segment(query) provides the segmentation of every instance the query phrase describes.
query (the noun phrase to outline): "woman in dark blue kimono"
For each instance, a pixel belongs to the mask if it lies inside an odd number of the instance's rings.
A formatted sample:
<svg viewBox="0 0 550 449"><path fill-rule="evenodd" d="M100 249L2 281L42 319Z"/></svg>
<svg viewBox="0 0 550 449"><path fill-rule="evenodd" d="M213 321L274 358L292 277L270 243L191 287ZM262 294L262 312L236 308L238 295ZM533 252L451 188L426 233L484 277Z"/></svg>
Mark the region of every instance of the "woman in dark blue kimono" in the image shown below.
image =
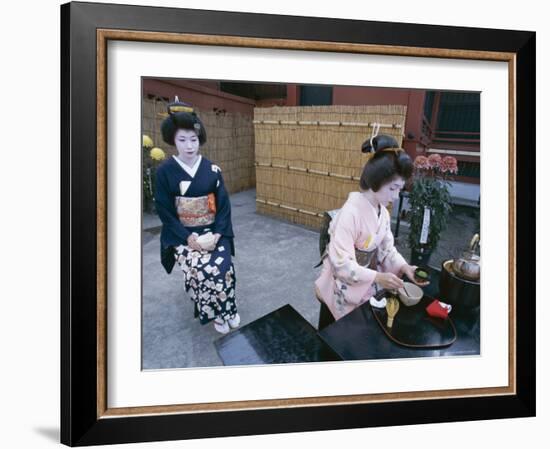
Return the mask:
<svg viewBox="0 0 550 449"><path fill-rule="evenodd" d="M163 224L161 234L161 262L169 274L177 261L184 273L186 290L195 304L195 315L203 325L213 320L215 329L221 333L227 333L232 328L236 328L240 322L235 299L235 272L231 257L234 253L233 234L231 219L231 206L220 168L199 154L199 149L206 141L206 131L200 119L189 105L179 102L176 96L176 101L168 106L168 116L161 125L162 137L165 142L176 147L178 154L166 160L157 168L155 200L156 209Z"/></svg>

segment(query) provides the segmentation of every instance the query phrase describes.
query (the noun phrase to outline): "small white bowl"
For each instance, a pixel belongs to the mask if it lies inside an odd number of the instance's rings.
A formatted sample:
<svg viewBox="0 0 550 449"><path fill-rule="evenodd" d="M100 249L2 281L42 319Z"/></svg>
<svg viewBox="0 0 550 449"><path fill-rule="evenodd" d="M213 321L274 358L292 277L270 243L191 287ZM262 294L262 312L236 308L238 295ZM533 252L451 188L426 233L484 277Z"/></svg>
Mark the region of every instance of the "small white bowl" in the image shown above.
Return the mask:
<svg viewBox="0 0 550 449"><path fill-rule="evenodd" d="M406 287L406 291L402 288L398 289L398 293L402 303L407 306L413 306L417 304L422 299L423 295L423 290L418 286L412 283L404 282L404 286Z"/></svg>

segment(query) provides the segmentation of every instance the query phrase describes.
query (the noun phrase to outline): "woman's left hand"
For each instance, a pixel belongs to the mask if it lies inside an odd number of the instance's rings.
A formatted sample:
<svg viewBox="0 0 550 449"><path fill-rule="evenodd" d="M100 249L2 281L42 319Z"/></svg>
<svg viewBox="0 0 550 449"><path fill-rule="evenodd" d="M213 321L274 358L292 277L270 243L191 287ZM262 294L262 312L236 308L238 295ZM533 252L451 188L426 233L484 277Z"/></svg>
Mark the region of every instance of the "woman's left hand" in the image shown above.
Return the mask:
<svg viewBox="0 0 550 449"><path fill-rule="evenodd" d="M415 271L418 267L413 265L409 265L407 264L402 267L401 272L407 276L414 284L421 286L425 286L429 284L429 281L422 282L418 282L415 278Z"/></svg>
<svg viewBox="0 0 550 449"><path fill-rule="evenodd" d="M210 252L213 251L216 247L221 237L221 235L222 234L216 233L214 234L213 234L215 238L214 242L208 247L204 248L206 250Z"/></svg>

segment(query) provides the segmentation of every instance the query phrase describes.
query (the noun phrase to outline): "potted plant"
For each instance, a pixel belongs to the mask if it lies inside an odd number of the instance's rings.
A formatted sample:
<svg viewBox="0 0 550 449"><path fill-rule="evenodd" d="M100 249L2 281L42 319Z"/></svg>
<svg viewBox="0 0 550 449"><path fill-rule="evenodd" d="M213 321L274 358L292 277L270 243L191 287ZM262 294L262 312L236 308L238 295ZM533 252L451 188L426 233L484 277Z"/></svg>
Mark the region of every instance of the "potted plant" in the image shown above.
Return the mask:
<svg viewBox="0 0 550 449"><path fill-rule="evenodd" d="M450 175L458 173L457 161L454 157L448 156L442 157L438 154L432 154L428 157L424 156L417 156L414 161L414 173L412 185L409 193L410 215L410 230L408 238L411 251L411 261L413 265L426 266L433 251L437 246L442 231L446 228L448 216L452 209L449 189L450 185Z"/></svg>
<svg viewBox="0 0 550 449"><path fill-rule="evenodd" d="M156 169L160 161L164 160L166 156L163 150L154 146L153 140L147 135L142 135L142 165L143 195L143 211L152 213L154 210L154 189Z"/></svg>

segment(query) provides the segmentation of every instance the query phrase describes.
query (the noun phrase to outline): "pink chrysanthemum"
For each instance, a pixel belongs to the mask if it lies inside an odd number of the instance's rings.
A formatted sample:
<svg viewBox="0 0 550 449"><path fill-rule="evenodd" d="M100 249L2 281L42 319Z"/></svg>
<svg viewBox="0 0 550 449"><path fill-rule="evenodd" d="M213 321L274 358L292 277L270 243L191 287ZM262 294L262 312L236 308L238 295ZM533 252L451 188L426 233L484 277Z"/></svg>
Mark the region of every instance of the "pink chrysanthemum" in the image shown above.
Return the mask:
<svg viewBox="0 0 550 449"><path fill-rule="evenodd" d="M430 168L436 168L440 169L441 167L442 158L441 157L439 154L431 154L428 158L428 164Z"/></svg>
<svg viewBox="0 0 550 449"><path fill-rule="evenodd" d="M458 173L458 167L456 158L455 158L451 156L447 156L442 159L441 164L441 171L444 173L448 172L454 174Z"/></svg>
<svg viewBox="0 0 550 449"><path fill-rule="evenodd" d="M418 169L428 169L429 167L428 158L424 156L417 156L414 161L414 167Z"/></svg>

